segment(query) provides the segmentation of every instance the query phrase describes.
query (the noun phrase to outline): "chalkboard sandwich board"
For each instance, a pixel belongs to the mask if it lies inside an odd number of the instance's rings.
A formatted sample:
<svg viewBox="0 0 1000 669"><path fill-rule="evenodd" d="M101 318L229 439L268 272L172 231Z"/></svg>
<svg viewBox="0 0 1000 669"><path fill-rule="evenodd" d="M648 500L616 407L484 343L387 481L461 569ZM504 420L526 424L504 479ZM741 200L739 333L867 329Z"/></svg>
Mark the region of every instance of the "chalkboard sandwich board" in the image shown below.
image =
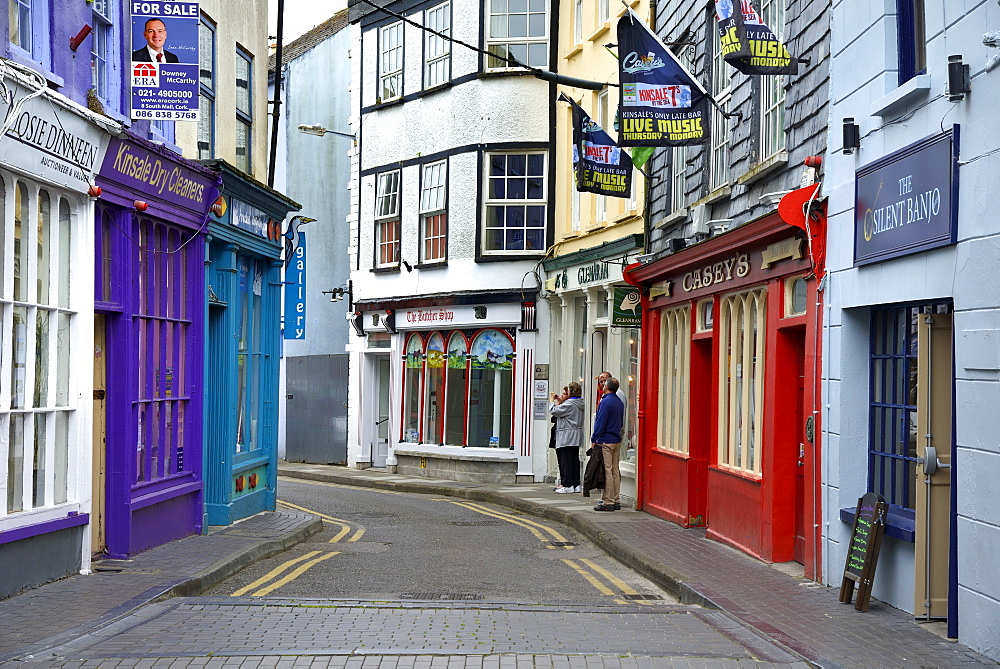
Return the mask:
<svg viewBox="0 0 1000 669"><path fill-rule="evenodd" d="M859 585L855 609L862 612L868 609L877 561L885 526L885 520L888 507L883 497L872 492L869 492L859 499L847 553L839 601L845 603L851 602L855 584Z"/></svg>

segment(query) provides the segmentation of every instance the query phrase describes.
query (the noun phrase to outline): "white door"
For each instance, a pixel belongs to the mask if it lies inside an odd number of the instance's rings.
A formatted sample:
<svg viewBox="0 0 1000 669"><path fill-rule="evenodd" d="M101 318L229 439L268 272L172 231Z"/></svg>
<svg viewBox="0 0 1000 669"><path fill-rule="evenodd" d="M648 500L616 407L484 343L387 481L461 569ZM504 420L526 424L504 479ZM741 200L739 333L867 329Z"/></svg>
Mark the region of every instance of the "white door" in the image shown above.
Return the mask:
<svg viewBox="0 0 1000 669"><path fill-rule="evenodd" d="M389 356L378 356L375 361L376 389L375 405L376 409L373 417L376 422L372 447L372 467L386 467L388 452L388 440L390 425L390 375L391 369Z"/></svg>

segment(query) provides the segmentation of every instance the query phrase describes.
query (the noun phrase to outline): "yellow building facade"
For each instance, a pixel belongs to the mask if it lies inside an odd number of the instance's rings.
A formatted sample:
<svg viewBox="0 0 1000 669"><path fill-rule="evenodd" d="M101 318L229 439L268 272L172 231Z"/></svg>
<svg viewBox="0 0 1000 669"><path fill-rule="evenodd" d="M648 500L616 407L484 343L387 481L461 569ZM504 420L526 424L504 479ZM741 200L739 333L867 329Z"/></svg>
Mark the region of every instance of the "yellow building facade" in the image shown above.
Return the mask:
<svg viewBox="0 0 1000 669"><path fill-rule="evenodd" d="M626 422L621 450L622 497L629 502L635 499L635 445L637 441L637 411L639 383L639 328L617 325L613 319L617 294L619 306L629 288L622 278L622 268L643 252L643 244L646 179L638 170L633 170L632 193L627 199L577 192L572 165L573 145L572 111L569 104L558 101L557 140L554 161L556 171L555 240L544 262L546 295L551 311L549 387L556 393L571 381L581 382L591 426L598 392L596 377L605 370L620 380L621 394L626 403ZM618 84L616 23L630 9L646 21L650 12L647 0L635 0L627 6L608 0L570 0L560 4L557 68L560 74L585 80ZM614 125L619 101L619 88L610 84L597 91L560 85L558 90L573 100L614 139L619 135ZM553 455L551 471L558 478Z"/></svg>

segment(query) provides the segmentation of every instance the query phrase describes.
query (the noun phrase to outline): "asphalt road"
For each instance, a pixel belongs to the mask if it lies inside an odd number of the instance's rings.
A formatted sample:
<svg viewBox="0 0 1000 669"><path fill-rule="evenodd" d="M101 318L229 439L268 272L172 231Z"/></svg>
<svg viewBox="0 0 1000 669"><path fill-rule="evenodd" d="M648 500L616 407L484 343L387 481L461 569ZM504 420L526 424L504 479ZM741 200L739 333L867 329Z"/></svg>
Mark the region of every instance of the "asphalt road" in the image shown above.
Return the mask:
<svg viewBox="0 0 1000 669"><path fill-rule="evenodd" d="M779 665L797 660L722 612L680 605L653 584L620 565L570 529L504 508L457 499L284 479L279 484L279 504L315 513L324 519L324 531L285 553L247 568L200 597L172 599L148 605L121 619L49 650L44 661L13 663L9 666L82 667L346 667L391 669L560 667L565 669Z"/></svg>

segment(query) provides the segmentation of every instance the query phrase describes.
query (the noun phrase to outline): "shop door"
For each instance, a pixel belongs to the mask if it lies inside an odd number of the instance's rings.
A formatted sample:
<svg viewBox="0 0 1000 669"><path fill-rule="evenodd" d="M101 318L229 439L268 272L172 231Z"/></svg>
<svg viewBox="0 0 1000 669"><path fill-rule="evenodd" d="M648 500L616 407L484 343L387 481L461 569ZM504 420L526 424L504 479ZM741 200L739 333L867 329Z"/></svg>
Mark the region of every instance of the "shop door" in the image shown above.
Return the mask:
<svg viewBox="0 0 1000 669"><path fill-rule="evenodd" d="M914 612L917 617L946 618L948 611L949 583L949 560L951 556L951 461L954 431L952 414L953 398L953 351L952 314L923 313L918 316L917 403L917 442L915 571L916 579Z"/></svg>
<svg viewBox="0 0 1000 669"><path fill-rule="evenodd" d="M91 533L91 553L96 554L103 553L106 548L105 534L106 460L106 376L107 364L105 319L104 315L95 315L94 336L93 426L92 457L92 503L90 523Z"/></svg>
<svg viewBox="0 0 1000 669"><path fill-rule="evenodd" d="M372 447L372 467L386 467L388 452L388 442L390 423L390 406L391 386L390 382L391 368L389 356L378 356L375 361L377 395L375 404L376 408L375 417L375 437Z"/></svg>
<svg viewBox="0 0 1000 669"><path fill-rule="evenodd" d="M807 450L805 400L805 334L804 330L790 332L791 349L795 356L794 364L795 384L794 424L796 428L796 462L794 511L795 515L793 560L801 564L805 564L806 526L807 509L806 504L806 467Z"/></svg>

